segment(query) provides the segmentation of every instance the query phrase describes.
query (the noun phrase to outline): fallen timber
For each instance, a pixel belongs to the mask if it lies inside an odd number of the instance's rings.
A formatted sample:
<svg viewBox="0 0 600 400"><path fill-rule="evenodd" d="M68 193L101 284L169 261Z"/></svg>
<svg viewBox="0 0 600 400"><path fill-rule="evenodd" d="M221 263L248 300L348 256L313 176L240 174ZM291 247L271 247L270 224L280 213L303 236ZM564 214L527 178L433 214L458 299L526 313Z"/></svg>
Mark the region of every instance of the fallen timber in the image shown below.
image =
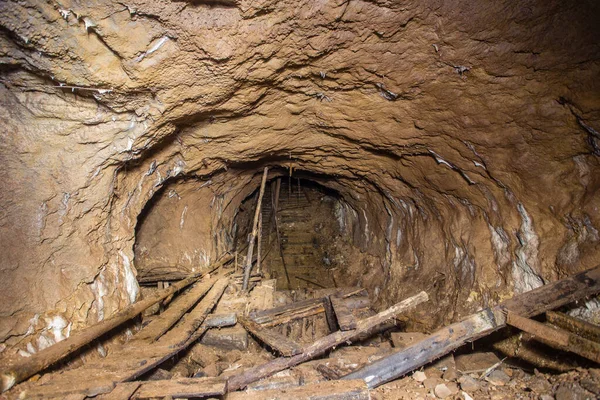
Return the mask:
<svg viewBox="0 0 600 400"><path fill-rule="evenodd" d="M243 327L252 335L272 349L284 356L292 356L302 352L300 345L287 338L287 337L278 333L273 330L263 327L251 319L243 317L240 317L238 320Z"/></svg>
<svg viewBox="0 0 600 400"><path fill-rule="evenodd" d="M304 385L291 388L268 390L257 390L245 392L234 392L229 394L224 398L227 400L263 400L267 399L288 400L304 399L319 400L369 400L371 397L368 389L363 380L357 380L353 381L328 381Z"/></svg>
<svg viewBox="0 0 600 400"><path fill-rule="evenodd" d="M533 335L533 339L558 349L572 352L600 364L600 343L589 340L572 333L556 327L544 324L540 322L526 318L509 311L507 315L507 324Z"/></svg>
<svg viewBox="0 0 600 400"><path fill-rule="evenodd" d="M0 391L4 392L16 384L42 371L117 327L141 314L145 310L199 280L232 260L232 255L228 255L220 261L210 266L206 272L192 276L176 283L154 295L133 304L119 312L112 317L74 333L68 338L36 353L31 356L5 368L0 373Z"/></svg>
<svg viewBox="0 0 600 400"><path fill-rule="evenodd" d="M275 359L267 363L247 370L230 378L228 382L228 392L239 390L254 382L278 372L312 359L321 355L330 349L347 342L351 342L366 332L370 332L387 321L394 318L399 314L407 311L428 300L428 296L424 291L405 300L371 317L358 321L356 329L348 331L338 331L321 338L304 348L303 352L292 357Z"/></svg>
<svg viewBox="0 0 600 400"><path fill-rule="evenodd" d="M158 340L133 340L114 350L105 358L86 364L79 368L47 374L40 381L33 384L26 383L16 388L20 390L20 396L33 399L37 398L62 397L78 394L90 397L111 392L118 383L134 380L185 349L195 342L212 326L216 325L218 321L231 322L231 318L216 317L214 321L209 321L209 314L225 290L228 284L228 278L211 278L212 287L208 294L169 331Z"/></svg>
<svg viewBox="0 0 600 400"><path fill-rule="evenodd" d="M528 318L557 308L600 292L600 265L595 268L516 296L492 308L488 308L470 316L462 321L443 328L424 339L410 346L347 375L341 378L347 380L364 379L369 388L375 388L385 383L398 378L456 349L466 343L483 337L506 326L506 313L510 311L523 317Z"/></svg>

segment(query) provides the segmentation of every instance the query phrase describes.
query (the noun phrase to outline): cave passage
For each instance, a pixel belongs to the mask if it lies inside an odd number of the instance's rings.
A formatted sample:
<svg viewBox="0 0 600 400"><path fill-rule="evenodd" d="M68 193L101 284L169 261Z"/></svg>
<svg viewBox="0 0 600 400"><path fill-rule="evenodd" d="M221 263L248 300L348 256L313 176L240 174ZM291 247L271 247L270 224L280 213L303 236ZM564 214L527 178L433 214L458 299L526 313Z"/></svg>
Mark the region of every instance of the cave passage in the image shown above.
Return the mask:
<svg viewBox="0 0 600 400"><path fill-rule="evenodd" d="M261 262L261 270L255 270L271 279L277 279L277 289L322 288L337 287L336 272L339 268L343 268L344 260L342 246L347 245L349 241L343 225L336 216L336 211L343 207L340 194L309 180L289 176L271 180L267 184L261 209L262 225L261 243L262 247ZM242 203L242 210L237 216L237 226L248 226L252 221L253 212L257 202L257 192ZM247 247L248 229L238 229L236 239L237 248Z"/></svg>
<svg viewBox="0 0 600 400"><path fill-rule="evenodd" d="M352 331L357 324L423 292L428 300L388 321L378 333L322 354L335 372L310 363L289 369L296 386L313 378L333 382L342 374L402 346L519 297L598 267L600 247L600 2L567 0L485 1L145 0L0 0L0 353L0 384L22 381L20 390L40 389L40 397L64 367L91 366L69 382L65 375L55 397L70 397L73 384L88 394L139 378L144 387L152 387L149 373L165 387L181 378L229 378L284 353L262 345L252 326L241 326L259 313L288 355L333 333ZM556 351L525 332L537 323L600 324L600 296L590 288L576 301L517 322L524 330L503 329L462 351L476 354L467 362L446 362L446 370L485 371L507 356L494 376L474 376L477 385L465 389L457 376L444 376L424 364L427 379L445 379L437 384L402 380L417 398L462 396L458 388L476 398L555 397L568 390L583 397L600 397L600 384L583 387L588 379L600 380L586 355ZM20 375L3 374L5 365L33 364L56 346L69 348L57 361L44 360ZM259 240L249 247L264 170L268 171ZM69 347L71 338L108 326L80 347ZM305 306L269 321L272 310L300 302ZM240 282L244 265L253 265L249 291ZM92 381L88 372L100 364L106 380ZM534 372L576 372L574 376L540 375ZM493 353L482 366L476 353Z"/></svg>

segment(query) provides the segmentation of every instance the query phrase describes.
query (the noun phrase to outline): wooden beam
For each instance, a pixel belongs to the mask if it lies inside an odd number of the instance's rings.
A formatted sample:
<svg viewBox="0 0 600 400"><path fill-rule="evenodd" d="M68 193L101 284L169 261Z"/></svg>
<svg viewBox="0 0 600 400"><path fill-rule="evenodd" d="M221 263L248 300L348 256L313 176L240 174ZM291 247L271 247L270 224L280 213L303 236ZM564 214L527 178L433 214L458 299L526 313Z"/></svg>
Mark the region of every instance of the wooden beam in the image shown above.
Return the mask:
<svg viewBox="0 0 600 400"><path fill-rule="evenodd" d="M373 388L400 377L458 348L467 342L476 340L506 326L505 310L510 310L526 317L533 316L600 292L600 266L566 279L552 283L514 297L491 309L486 309L470 316L462 321L443 328L424 339L410 346L347 375L341 379L364 379L370 388Z"/></svg>
<svg viewBox="0 0 600 400"><path fill-rule="evenodd" d="M337 319L338 324L341 330L345 331L355 329L357 325L356 320L350 309L346 305L345 301L335 296L330 296L331 303Z"/></svg>
<svg viewBox="0 0 600 400"><path fill-rule="evenodd" d="M328 381L316 383L290 388L266 390L256 390L250 391L229 393L224 400L263 400L267 399L288 400L370 400L369 390L362 379L354 381Z"/></svg>
<svg viewBox="0 0 600 400"><path fill-rule="evenodd" d="M4 368L0 373L0 388L3 393L14 385L28 378L52 365L115 328L137 316L151 306L186 287L200 279L201 275L195 275L174 284L168 288L158 292L121 310L112 317L74 333L68 338L15 363ZM214 271L229 261L231 257L227 256L221 261L209 267L207 273Z"/></svg>
<svg viewBox="0 0 600 400"><path fill-rule="evenodd" d="M233 391L241 389L245 387L249 384L283 370L320 356L330 349L345 343L350 342L365 333L370 332L387 321L394 318L401 313L407 311L428 300L428 296L424 291L405 300L395 305L380 313L366 319L359 321L355 330L349 331L339 331L321 338L304 348L302 353L289 358L279 358L262 365L247 370L230 378L228 385L228 390Z"/></svg>
<svg viewBox="0 0 600 400"><path fill-rule="evenodd" d="M509 311L507 315L507 324L517 328L532 335L534 339L555 348L572 352L600 364L600 344L583 338L559 328L544 324L537 321L522 317L515 313Z"/></svg>
<svg viewBox="0 0 600 400"><path fill-rule="evenodd" d="M325 315L328 326L330 333L338 330L337 320L336 320L333 308L331 303L330 296L326 296L323 298L323 302L325 313Z"/></svg>
<svg viewBox="0 0 600 400"><path fill-rule="evenodd" d="M265 167L263 173L259 194L256 207L250 241L249 243L247 256L245 269L244 270L244 279L242 289L247 292L249 280L252 267L254 244L258 231L258 223L261 212L262 201L265 189L267 179L268 175L268 167Z"/></svg>
<svg viewBox="0 0 600 400"><path fill-rule="evenodd" d="M110 393L98 395L93 399L100 400L129 400L141 385L143 382L135 381L133 382L126 382L118 384Z"/></svg>
<svg viewBox="0 0 600 400"><path fill-rule="evenodd" d="M174 327L158 340L154 342L144 341L131 341L126 345L116 348L105 358L85 364L79 368L49 374L36 383L26 383L16 388L22 388L19 395L23 398L33 399L64 396L79 393L91 397L101 394L110 393L118 382L131 381L135 379L176 355L197 341L209 328L208 315L218 301L228 284L228 278L221 278L213 286L208 294Z"/></svg>
<svg viewBox="0 0 600 400"><path fill-rule="evenodd" d="M155 341L167 331L189 310L210 290L216 281L216 277L202 282L199 282L185 294L181 295L172 302L166 310L154 319L137 334L134 336L134 340L140 340Z"/></svg>
<svg viewBox="0 0 600 400"><path fill-rule="evenodd" d="M265 327L271 327L285 323L287 323L297 319L303 318L321 313L325 311L322 298L318 299L309 299L273 308L273 309L259 311L250 314L252 319Z"/></svg>
<svg viewBox="0 0 600 400"><path fill-rule="evenodd" d="M588 322L568 315L560 312L549 311L546 314L547 321L554 325L567 330L588 339L596 342L600 342L600 326Z"/></svg>
<svg viewBox="0 0 600 400"><path fill-rule="evenodd" d="M250 319L245 317L241 317L237 320L247 331L269 347L284 356L289 357L298 354L302 352L302 347L298 344L284 336L270 329L262 327L262 326Z"/></svg>
<svg viewBox="0 0 600 400"><path fill-rule="evenodd" d="M182 378L167 380L147 381L143 382L131 398L138 399L165 398L165 397L176 398L180 398L220 396L226 393L226 381L221 378L210 378Z"/></svg>

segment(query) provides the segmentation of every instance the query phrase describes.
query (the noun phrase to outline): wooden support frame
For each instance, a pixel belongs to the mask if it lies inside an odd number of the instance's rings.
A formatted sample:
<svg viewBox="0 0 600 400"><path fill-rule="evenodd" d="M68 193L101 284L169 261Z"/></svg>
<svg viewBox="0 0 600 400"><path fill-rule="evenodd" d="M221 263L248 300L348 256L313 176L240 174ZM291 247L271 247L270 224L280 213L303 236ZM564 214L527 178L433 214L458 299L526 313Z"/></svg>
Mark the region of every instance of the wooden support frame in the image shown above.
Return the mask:
<svg viewBox="0 0 600 400"><path fill-rule="evenodd" d="M242 289L247 292L249 282L250 274L252 269L252 265L254 245L258 232L258 225L259 217L261 213L262 201L264 195L266 183L268 175L268 167L264 167L263 174L256 207L250 241L249 243L248 250L244 272L244 277Z"/></svg>
<svg viewBox="0 0 600 400"><path fill-rule="evenodd" d="M579 355L600 364L600 344L587 339L583 338L565 330L544 324L540 322L523 317L515 313L508 311L507 316L506 323L532 335L533 339L539 341L552 347L571 352Z"/></svg>

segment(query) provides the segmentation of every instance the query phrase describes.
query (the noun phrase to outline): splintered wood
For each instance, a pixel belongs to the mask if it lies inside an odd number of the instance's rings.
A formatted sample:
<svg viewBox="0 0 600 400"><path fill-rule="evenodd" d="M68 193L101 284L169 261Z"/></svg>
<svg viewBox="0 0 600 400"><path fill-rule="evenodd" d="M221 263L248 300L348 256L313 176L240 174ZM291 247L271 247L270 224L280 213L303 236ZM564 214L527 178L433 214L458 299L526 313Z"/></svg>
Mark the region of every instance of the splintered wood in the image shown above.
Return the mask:
<svg viewBox="0 0 600 400"><path fill-rule="evenodd" d="M328 350L341 344L353 341L363 333L370 332L378 326L395 317L399 314L407 311L428 300L428 296L424 291L395 305L380 313L374 316L358 322L356 329L349 331L339 331L319 339L312 344L304 348L302 353L289 358L279 358L265 364L247 370L238 375L232 377L229 381L228 391L230 391L242 389L251 383L275 373L312 359L321 355Z"/></svg>
<svg viewBox="0 0 600 400"><path fill-rule="evenodd" d="M470 341L478 339L506 326L506 312L511 311L523 317L531 317L559 307L600 292L600 266L565 279L549 284L519 295L495 307L486 309L470 316L462 321L443 328L422 340L385 358L360 369L344 377L343 379L364 379L370 388L374 388L404 375L444 355Z"/></svg>
<svg viewBox="0 0 600 400"><path fill-rule="evenodd" d="M82 399L92 396L100 400L123 399L176 398L223 396L227 399L292 399L331 400L370 399L369 390L414 370L448 353L469 341L475 340L508 325L521 329L536 340L600 362L600 327L551 310L600 291L600 267L517 296L494 307L487 308L427 336L415 334L405 341L399 332L392 336L398 349L390 355L391 348L382 347L368 357L368 361L336 366L318 358L337 347L368 338L390 326L390 321L430 299L424 291L374 315L365 289L328 289L309 292L314 297L274 308L276 281L257 281L257 286L248 293L237 289L221 270L219 276L192 279L176 283L153 298L164 299L188 286L193 285L174 299L164 311L143 328L126 344L111 348L108 356L69 370L48 373L35 382L26 382L7 392L17 398ZM243 353L255 358L249 363L217 365L225 354L232 354L232 335L238 335L244 351L238 351L235 362ZM169 369L178 358L188 358L204 369L188 371L193 378L173 374ZM305 328L311 319L320 318L320 337L310 335ZM274 359L254 342L248 346L248 335L281 357ZM41 367L39 360L34 360L35 367L25 366L20 374L10 376L22 377ZM297 332L314 339L308 342L295 342ZM334 353L359 350L360 346L346 346ZM546 312L546 323L529 319ZM281 294L278 301L286 302L299 298ZM209 356L207 343L212 343L210 350L222 352ZM197 361L199 353L211 361Z"/></svg>
<svg viewBox="0 0 600 400"><path fill-rule="evenodd" d="M266 329L259 324L248 318L240 317L238 320L246 330L262 342L279 353L284 356L292 356L300 353L303 349L298 344L272 330Z"/></svg>
<svg viewBox="0 0 600 400"><path fill-rule="evenodd" d="M227 400L263 400L267 399L286 400L306 399L317 400L368 400L371 398L367 386L363 380L356 380L352 381L331 381L305 385L293 388L285 389L264 390L247 392L236 392L228 394L225 398Z"/></svg>
<svg viewBox="0 0 600 400"><path fill-rule="evenodd" d="M112 317L75 333L68 338L49 347L3 370L0 374L1 392L6 391L15 384L20 382L45 369L51 365L71 354L92 341L127 321L139 315L146 309L199 280L201 276L195 275L178 282L148 298L135 303L121 311ZM231 256L227 256L219 262L209 267L209 273L215 270L231 260Z"/></svg>
<svg viewBox="0 0 600 400"><path fill-rule="evenodd" d="M509 311L507 315L507 324L515 327L525 332L532 334L534 339L550 346L558 348L562 350L569 351L589 359L600 364L600 344L590 340L580 337L573 333L526 318L520 316L514 313Z"/></svg>
<svg viewBox="0 0 600 400"><path fill-rule="evenodd" d="M38 383L29 387L24 387L23 394L26 398L40 398L65 396L78 393L88 396L93 396L112 391L116 383L135 379L186 348L197 340L209 328L202 324L221 296L228 284L228 278L210 278L207 283L211 288L207 295L176 325L158 340L146 339L134 340L116 349L105 358L85 365L79 368L45 375ZM139 334L144 336L144 328Z"/></svg>
<svg viewBox="0 0 600 400"><path fill-rule="evenodd" d="M308 299L306 300L278 307L268 310L256 312L251 314L253 320L265 327L271 327L285 323L298 319L303 318L325 312L325 310L322 299Z"/></svg>

